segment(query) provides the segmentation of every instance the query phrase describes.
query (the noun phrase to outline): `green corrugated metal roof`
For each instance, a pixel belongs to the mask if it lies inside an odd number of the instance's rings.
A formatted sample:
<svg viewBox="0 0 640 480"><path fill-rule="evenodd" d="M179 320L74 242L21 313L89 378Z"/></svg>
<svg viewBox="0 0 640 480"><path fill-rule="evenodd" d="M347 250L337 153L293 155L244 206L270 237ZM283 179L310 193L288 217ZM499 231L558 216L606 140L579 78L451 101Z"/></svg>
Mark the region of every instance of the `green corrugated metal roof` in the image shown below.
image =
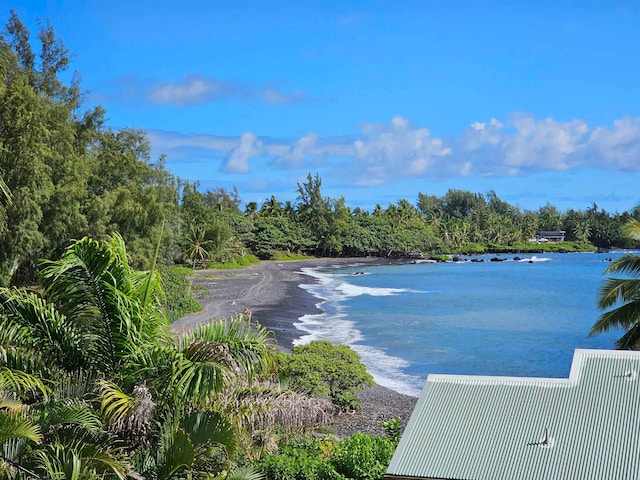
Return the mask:
<svg viewBox="0 0 640 480"><path fill-rule="evenodd" d="M576 350L569 379L563 379L430 375L387 471L388 477L464 480L617 479L640 479L640 352L597 350ZM545 443L545 429L549 435Z"/></svg>

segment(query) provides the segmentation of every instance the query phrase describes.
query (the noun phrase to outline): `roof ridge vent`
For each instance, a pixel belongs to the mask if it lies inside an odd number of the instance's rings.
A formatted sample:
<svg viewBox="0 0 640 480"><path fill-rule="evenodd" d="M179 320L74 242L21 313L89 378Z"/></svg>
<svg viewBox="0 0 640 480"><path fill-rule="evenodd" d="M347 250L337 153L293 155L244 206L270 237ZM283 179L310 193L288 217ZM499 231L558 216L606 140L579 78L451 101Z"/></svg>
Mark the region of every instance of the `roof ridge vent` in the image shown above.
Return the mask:
<svg viewBox="0 0 640 480"><path fill-rule="evenodd" d="M545 437L537 444L542 448L552 448L555 442L555 439L549 435L549 429L545 427Z"/></svg>
<svg viewBox="0 0 640 480"><path fill-rule="evenodd" d="M637 372L629 364L629 367L622 376L623 377L628 380L631 381L635 380L637 377Z"/></svg>

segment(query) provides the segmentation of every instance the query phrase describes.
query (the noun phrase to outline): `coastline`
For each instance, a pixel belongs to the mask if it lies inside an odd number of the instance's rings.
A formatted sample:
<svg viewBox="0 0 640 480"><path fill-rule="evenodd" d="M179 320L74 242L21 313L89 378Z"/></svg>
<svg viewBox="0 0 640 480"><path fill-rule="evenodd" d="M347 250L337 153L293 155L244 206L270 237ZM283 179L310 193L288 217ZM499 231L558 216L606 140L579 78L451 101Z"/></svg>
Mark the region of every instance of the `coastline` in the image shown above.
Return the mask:
<svg viewBox="0 0 640 480"><path fill-rule="evenodd" d="M322 312L316 305L321 302L299 286L303 284L309 284L315 282L314 278L301 272L301 268L306 268L359 265L385 265L392 262L388 260L372 257L322 258L292 261L278 261L272 260L262 261L242 269L224 270L197 270L190 277L197 301L202 307L201 311L189 314L172 323L171 327L174 333L179 334L213 318L228 318L245 312L247 308L251 311L252 318L274 333L278 346L285 350L291 349L295 340L304 334L294 326L302 315Z"/></svg>
<svg viewBox="0 0 640 480"><path fill-rule="evenodd" d="M228 318L244 313L246 308L250 309L252 317L273 333L280 349L286 351L291 349L294 341L305 333L294 326L303 315L321 311L317 306L320 300L301 288L301 284L314 283L315 279L302 273L301 268L307 268L358 265L388 265L396 262L391 260L372 257L324 258L290 261L263 261L242 269L230 270L198 270L190 278L198 301L202 307L202 311L186 315L171 324L173 333L180 334L214 318ZM402 394L382 386L377 385L359 392L358 396L363 408L355 413L336 415L333 429L338 436L347 436L355 432L383 435L382 422L398 417L404 429L418 398Z"/></svg>

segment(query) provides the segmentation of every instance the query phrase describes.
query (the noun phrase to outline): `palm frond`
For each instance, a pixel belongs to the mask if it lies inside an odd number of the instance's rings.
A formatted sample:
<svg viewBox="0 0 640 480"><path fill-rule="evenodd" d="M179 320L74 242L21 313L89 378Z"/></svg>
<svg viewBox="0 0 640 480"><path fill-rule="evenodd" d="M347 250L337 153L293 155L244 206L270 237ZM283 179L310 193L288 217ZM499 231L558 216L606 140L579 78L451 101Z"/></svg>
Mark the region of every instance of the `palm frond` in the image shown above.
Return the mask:
<svg viewBox="0 0 640 480"><path fill-rule="evenodd" d="M604 273L611 274L621 274L626 275L630 278L606 278L599 291L598 305L601 310L611 309L600 316L590 331L589 336L617 328L627 329L626 333L615 343L618 349L635 349L640 347L640 256L632 255L626 255L610 264ZM640 239L640 222L633 220L625 226L624 231L628 237Z"/></svg>
<svg viewBox="0 0 640 480"><path fill-rule="evenodd" d="M637 323L630 328L629 328L625 334L620 338L616 342L616 348L626 350L640 350L640 323Z"/></svg>
<svg viewBox="0 0 640 480"><path fill-rule="evenodd" d="M231 471L225 478L225 480L265 480L265 475L261 472L253 467L245 466Z"/></svg>
<svg viewBox="0 0 640 480"><path fill-rule="evenodd" d="M193 403L203 405L210 399L211 395L220 391L224 383L224 367L217 362L211 361L193 361L183 355L179 355L175 359L172 365L172 371L171 388L173 392L174 400L181 404L186 404Z"/></svg>
<svg viewBox="0 0 640 480"><path fill-rule="evenodd" d="M120 455L94 445L83 444L77 443L68 444L54 443L43 449L36 450L33 455L35 462L34 471L44 477L49 478L75 480L96 480L113 476L125 480L127 473L132 468L124 455Z"/></svg>
<svg viewBox="0 0 640 480"><path fill-rule="evenodd" d="M53 305L34 292L3 288L0 292L0 310L5 316L4 322L8 328L13 329L11 333L15 345L28 346L53 365L69 369L78 369L86 362L84 340L77 326Z"/></svg>
<svg viewBox="0 0 640 480"><path fill-rule="evenodd" d="M230 357L249 377L265 369L270 362L271 354L275 349L276 344L272 333L249 318L239 314L235 317L227 320L221 319L213 320L183 335L178 341L178 348L182 351L195 351L191 347L195 345L203 346L209 343L212 344L225 345Z"/></svg>
<svg viewBox="0 0 640 480"><path fill-rule="evenodd" d="M640 273L640 256L635 255L631 254L627 254L609 264L609 265L605 271L605 273L618 273L625 274L633 276L638 276Z"/></svg>
<svg viewBox="0 0 640 480"><path fill-rule="evenodd" d="M629 238L636 240L640 240L640 221L632 218L621 228L623 235Z"/></svg>
<svg viewBox="0 0 640 480"><path fill-rule="evenodd" d="M640 303L631 302L622 305L601 315L591 329L590 336L617 328L627 329L632 327L640 321Z"/></svg>
<svg viewBox="0 0 640 480"><path fill-rule="evenodd" d="M0 445L10 440L23 439L37 443L40 443L42 437L39 426L34 423L24 412L19 413L15 413L4 411L0 411Z"/></svg>
<svg viewBox="0 0 640 480"><path fill-rule="evenodd" d="M201 447L215 445L222 446L228 454L233 454L237 446L234 429L230 422L217 412L208 411L206 412L195 412L187 416L182 422L183 430L188 434L192 444L197 449Z"/></svg>
<svg viewBox="0 0 640 480"><path fill-rule="evenodd" d="M68 400L72 399L81 400L85 400L94 396L96 387L97 377L97 372L90 370L79 370L72 372L65 372L57 377L54 385L52 388L51 396L53 400Z"/></svg>
<svg viewBox="0 0 640 480"><path fill-rule="evenodd" d="M137 399L128 395L120 390L114 383L102 380L99 384L101 403L101 410L103 418L106 424L121 423L135 408L137 403Z"/></svg>
<svg viewBox="0 0 640 480"><path fill-rule="evenodd" d="M24 396L28 394L40 394L46 399L48 395L49 389L46 387L41 379L34 375L17 370L13 370L5 367L0 367L0 391L7 390L16 393L17 395Z"/></svg>
<svg viewBox="0 0 640 480"><path fill-rule="evenodd" d="M0 365L13 370L18 370L37 375L46 375L50 372L49 363L44 361L42 353L39 349L33 348L33 340L31 337L29 329L8 317L0 318Z"/></svg>
<svg viewBox="0 0 640 480"><path fill-rule="evenodd" d="M158 478L165 478L170 479L182 472L190 469L194 462L195 458L195 449L188 436L183 430L170 428L166 428L162 430L161 441L161 446L159 450L157 462L158 466Z"/></svg>
<svg viewBox="0 0 640 480"><path fill-rule="evenodd" d="M28 407L11 392L5 391L0 390L0 411L11 413L19 413L25 411Z"/></svg>
<svg viewBox="0 0 640 480"><path fill-rule="evenodd" d="M137 436L148 434L153 418L153 412L155 405L149 391L145 385L135 385L132 395L128 395L123 392L114 384L110 382L104 381L100 383L101 409L104 421L118 432L126 431Z"/></svg>
<svg viewBox="0 0 640 480"><path fill-rule="evenodd" d="M640 279L630 279L608 278L604 282L599 291L599 299L598 304L600 309L606 309L619 302L631 302L640 300Z"/></svg>
<svg viewBox="0 0 640 480"><path fill-rule="evenodd" d="M53 401L47 402L33 406L34 413L42 430L45 435L54 429L58 431L62 429L72 430L76 437L86 434L95 437L101 433L102 429L102 423L99 416L88 403L75 399L69 399L62 401Z"/></svg>
<svg viewBox="0 0 640 480"><path fill-rule="evenodd" d="M153 341L158 326L162 324L161 316L143 304L144 293L139 276L129 267L124 242L119 235L115 234L104 242L83 238L69 247L60 260L44 262L41 276L47 298L56 304L57 308L82 328L89 342L86 346L94 360L94 367L104 371L114 371L122 359L144 343ZM157 278L152 284L160 284ZM141 327L145 330L142 336Z"/></svg>

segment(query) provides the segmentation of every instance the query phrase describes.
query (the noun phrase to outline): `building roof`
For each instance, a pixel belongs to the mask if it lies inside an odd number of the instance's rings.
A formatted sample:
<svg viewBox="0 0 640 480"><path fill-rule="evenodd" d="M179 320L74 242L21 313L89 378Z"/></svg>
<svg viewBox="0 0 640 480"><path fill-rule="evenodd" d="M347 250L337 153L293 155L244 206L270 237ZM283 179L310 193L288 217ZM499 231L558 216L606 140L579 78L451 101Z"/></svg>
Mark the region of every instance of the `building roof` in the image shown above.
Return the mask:
<svg viewBox="0 0 640 480"><path fill-rule="evenodd" d="M461 480L617 479L640 479L640 352L601 350L576 350L568 379L442 375L430 375L387 471L387 478L411 479L415 478Z"/></svg>

